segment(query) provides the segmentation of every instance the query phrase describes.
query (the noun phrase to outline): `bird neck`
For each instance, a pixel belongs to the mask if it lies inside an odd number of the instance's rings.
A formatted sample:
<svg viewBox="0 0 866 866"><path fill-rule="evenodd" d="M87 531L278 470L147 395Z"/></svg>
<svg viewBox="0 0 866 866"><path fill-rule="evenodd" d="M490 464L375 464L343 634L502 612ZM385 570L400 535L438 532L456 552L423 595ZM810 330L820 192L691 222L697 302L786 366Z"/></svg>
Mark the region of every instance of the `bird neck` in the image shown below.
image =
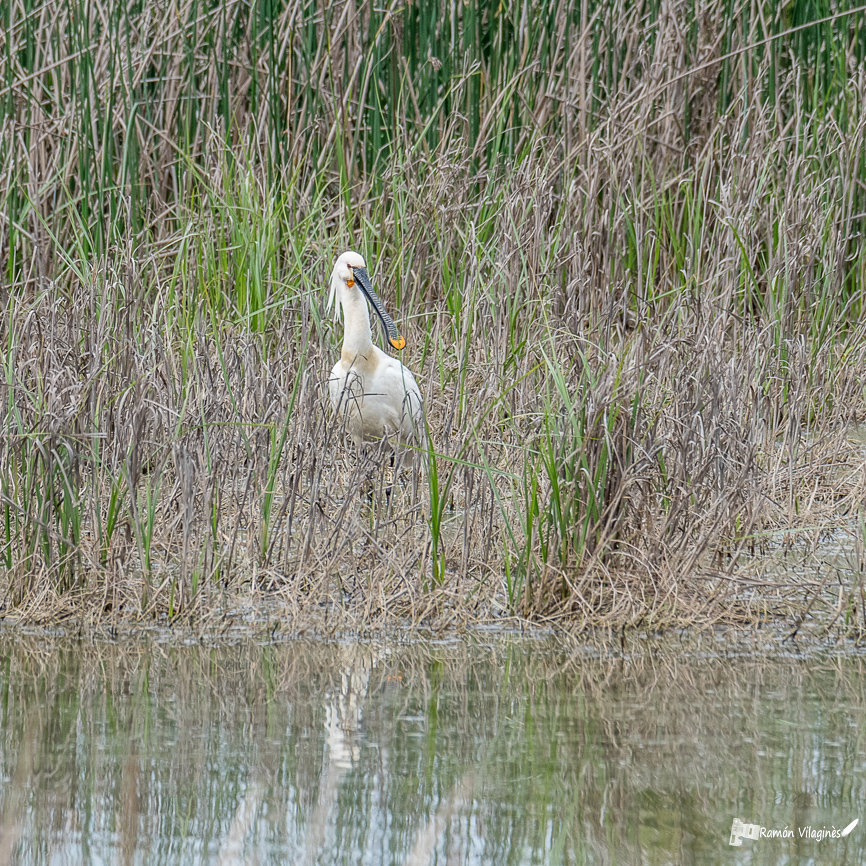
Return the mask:
<svg viewBox="0 0 866 866"><path fill-rule="evenodd" d="M348 357L352 361L359 355L367 356L372 348L372 335L369 314L366 301L359 291L343 291L342 296L342 305L344 321L344 336L342 350L342 354L344 358Z"/></svg>

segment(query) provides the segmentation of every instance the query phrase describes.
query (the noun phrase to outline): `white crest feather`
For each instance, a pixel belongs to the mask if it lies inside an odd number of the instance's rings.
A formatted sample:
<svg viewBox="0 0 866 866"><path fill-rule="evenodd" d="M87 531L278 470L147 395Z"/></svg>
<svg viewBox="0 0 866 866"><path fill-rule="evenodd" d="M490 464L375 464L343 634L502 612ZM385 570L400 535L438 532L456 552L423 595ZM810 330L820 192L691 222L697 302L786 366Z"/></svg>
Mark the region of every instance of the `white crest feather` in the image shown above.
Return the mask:
<svg viewBox="0 0 866 866"><path fill-rule="evenodd" d="M336 273L332 273L330 284L330 288L326 311L331 312L333 307L333 320L338 323L341 319L342 307L341 303L337 302L337 278Z"/></svg>

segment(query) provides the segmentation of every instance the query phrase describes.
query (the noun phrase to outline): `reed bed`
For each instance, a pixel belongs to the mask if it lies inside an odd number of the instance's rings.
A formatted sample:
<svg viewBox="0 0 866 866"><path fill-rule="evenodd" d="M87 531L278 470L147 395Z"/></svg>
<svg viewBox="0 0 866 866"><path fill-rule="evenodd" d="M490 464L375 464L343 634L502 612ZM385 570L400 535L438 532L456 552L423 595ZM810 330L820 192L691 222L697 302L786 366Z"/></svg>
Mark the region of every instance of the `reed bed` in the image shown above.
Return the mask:
<svg viewBox="0 0 866 866"><path fill-rule="evenodd" d="M863 417L866 39L862 11L811 3L515 3L482 12L464 4L400 5L184 0L179 3L10 0L0 38L0 346L0 553L4 615L36 621L142 619L278 622L287 628L376 628L408 623L443 627L524 619L576 628L818 620L863 635L863 454L849 427ZM325 384L342 334L324 310L326 283L335 256L348 247L360 250L408 342L403 359L422 383L431 442L391 474L383 459L355 454L329 411ZM851 550L852 564L829 589L822 574L755 575L750 554L782 544L813 550L828 534Z"/></svg>

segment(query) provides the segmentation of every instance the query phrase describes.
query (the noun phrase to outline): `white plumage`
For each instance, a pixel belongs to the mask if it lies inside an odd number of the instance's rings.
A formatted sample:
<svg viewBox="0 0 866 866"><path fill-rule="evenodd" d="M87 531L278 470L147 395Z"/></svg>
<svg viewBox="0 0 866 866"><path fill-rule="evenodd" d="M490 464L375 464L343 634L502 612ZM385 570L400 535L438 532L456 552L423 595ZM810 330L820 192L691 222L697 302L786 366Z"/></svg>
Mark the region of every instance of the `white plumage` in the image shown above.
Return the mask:
<svg viewBox="0 0 866 866"><path fill-rule="evenodd" d="M331 277L329 306L336 298L342 309L344 324L344 336L340 360L332 368L329 383L331 401L337 416L344 420L348 431L359 448L366 442L395 438L404 443L421 442L424 437L421 393L413 375L398 359L391 357L373 344L367 299L381 321L389 342L395 349L402 349L405 343L372 287L363 256L348 250L337 258Z"/></svg>

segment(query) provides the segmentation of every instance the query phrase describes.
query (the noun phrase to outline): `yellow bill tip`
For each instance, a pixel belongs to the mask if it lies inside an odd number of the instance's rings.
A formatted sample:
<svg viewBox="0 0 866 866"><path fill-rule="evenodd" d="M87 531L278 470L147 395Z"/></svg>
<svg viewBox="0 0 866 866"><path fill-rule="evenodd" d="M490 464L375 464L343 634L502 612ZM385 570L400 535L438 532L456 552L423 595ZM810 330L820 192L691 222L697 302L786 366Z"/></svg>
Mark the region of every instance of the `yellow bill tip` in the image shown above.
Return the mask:
<svg viewBox="0 0 866 866"><path fill-rule="evenodd" d="M398 336L395 338L389 338L389 342L393 347L398 350L402 350L405 346L405 341L402 336Z"/></svg>

